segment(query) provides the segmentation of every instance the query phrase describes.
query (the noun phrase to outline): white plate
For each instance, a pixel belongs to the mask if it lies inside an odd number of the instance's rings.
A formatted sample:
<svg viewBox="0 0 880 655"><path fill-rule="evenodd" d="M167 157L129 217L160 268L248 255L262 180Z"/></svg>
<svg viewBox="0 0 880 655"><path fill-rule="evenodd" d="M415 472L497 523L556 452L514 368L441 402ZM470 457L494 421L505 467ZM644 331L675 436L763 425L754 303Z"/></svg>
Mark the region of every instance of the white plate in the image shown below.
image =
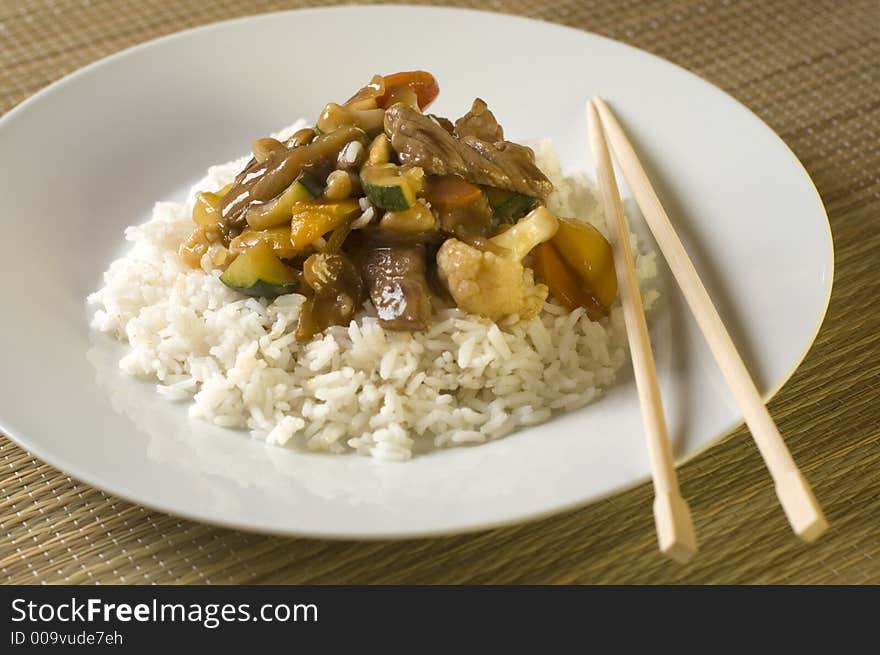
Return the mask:
<svg viewBox="0 0 880 655"><path fill-rule="evenodd" d="M833 252L827 218L811 181L785 144L747 109L699 78L649 54L589 33L515 17L449 9L369 7L296 11L226 22L161 39L108 58L53 85L0 119L0 229L6 245L0 261L5 304L0 329L0 425L3 431L39 457L71 475L121 497L178 515L256 531L327 537L397 537L457 532L524 520L576 506L643 481L648 472L636 395L626 375L605 397L582 410L490 444L438 452L401 464L385 464L358 457L305 454L262 446L245 435L187 420L184 408L159 399L151 384L125 379L115 367L122 348L88 330L84 297L99 286L102 272L123 249L123 226L147 219L155 199L179 198L211 163L226 161L246 150L251 140L303 116L315 116L326 101L343 99L374 73L421 68L435 72L442 88L436 112L460 116L477 94L487 100L515 141L550 136L568 167L586 167L583 101L598 92L610 101L652 170L689 251L766 395L772 394L791 375L812 342L825 312L832 282ZM679 459L694 454L737 424L741 419L681 299L668 283L653 333L666 408Z"/></svg>

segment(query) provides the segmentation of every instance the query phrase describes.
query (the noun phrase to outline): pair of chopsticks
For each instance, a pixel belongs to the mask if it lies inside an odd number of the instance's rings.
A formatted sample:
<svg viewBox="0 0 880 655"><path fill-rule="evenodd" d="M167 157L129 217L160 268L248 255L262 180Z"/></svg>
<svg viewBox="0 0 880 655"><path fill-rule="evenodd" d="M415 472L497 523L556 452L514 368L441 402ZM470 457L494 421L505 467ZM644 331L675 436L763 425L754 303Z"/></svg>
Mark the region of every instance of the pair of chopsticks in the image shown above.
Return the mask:
<svg viewBox="0 0 880 655"><path fill-rule="evenodd" d="M659 549L666 555L680 562L687 561L698 549L689 507L680 493L656 376L656 371L629 240L629 234L606 140L607 135L619 165L641 211L683 294L749 428L775 485L776 493L794 532L806 542L815 541L829 526L809 485L800 472L783 440L716 309L699 277L632 146L612 112L601 98L595 97L587 105L590 141L599 180L621 294L622 304L642 413L655 492L653 509Z"/></svg>

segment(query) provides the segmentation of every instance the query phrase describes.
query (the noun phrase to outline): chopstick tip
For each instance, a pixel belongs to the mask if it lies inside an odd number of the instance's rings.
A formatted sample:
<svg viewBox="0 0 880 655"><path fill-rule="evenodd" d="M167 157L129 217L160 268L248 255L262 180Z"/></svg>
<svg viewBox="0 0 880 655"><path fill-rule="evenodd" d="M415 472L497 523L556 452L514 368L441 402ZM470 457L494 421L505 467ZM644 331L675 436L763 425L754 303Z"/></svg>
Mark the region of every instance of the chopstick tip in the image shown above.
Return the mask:
<svg viewBox="0 0 880 655"><path fill-rule="evenodd" d="M659 550L668 557L682 564L687 562L698 550L697 540L689 506L676 490L672 492L660 493L655 496L653 507Z"/></svg>
<svg viewBox="0 0 880 655"><path fill-rule="evenodd" d="M587 103L587 109L588 119L598 124L602 124L602 116L603 112L608 112L607 106L602 97L598 95L594 95Z"/></svg>
<svg viewBox="0 0 880 655"><path fill-rule="evenodd" d="M794 532L803 540L808 543L816 540L828 529L829 524L809 484L798 469L792 469L777 478L776 485L776 493Z"/></svg>

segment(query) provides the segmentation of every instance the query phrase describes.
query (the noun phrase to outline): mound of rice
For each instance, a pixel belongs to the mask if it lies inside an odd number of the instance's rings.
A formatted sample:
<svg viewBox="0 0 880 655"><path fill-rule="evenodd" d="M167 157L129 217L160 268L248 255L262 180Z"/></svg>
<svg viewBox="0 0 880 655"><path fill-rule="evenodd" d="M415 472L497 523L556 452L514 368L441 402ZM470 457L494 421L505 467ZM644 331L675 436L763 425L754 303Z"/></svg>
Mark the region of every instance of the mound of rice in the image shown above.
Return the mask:
<svg viewBox="0 0 880 655"><path fill-rule="evenodd" d="M203 270L190 269L179 259L177 248L192 230L191 213L194 191L218 189L233 179L247 158L210 168L207 177L194 187L186 204L157 202L150 222L127 228L124 236L134 244L124 257L112 263L104 278L105 286L87 299L95 308L91 325L131 345L119 366L126 374L158 380L157 391L170 400L189 403L189 416L222 426L246 429L269 444L336 453L355 452L385 460L405 460L430 448L480 443L507 435L518 427L543 422L555 412L574 410L592 401L613 382L626 357L626 338L620 307L600 322L589 321L581 308L572 312L550 301L540 316L532 320L500 324L453 309L438 309L429 331L409 333L385 330L378 324L370 303L351 325L332 328L305 344L293 339L303 296L286 294L272 301L246 297L226 287L211 268L209 252L203 259ZM582 178L564 177L550 145L544 141L536 146L537 161L557 188L547 204L556 214L586 219L607 234L602 214L591 186ZM649 282L657 275L653 253L640 253L634 235L630 236L647 307L658 297ZM301 126L301 122L281 132L281 139Z"/></svg>

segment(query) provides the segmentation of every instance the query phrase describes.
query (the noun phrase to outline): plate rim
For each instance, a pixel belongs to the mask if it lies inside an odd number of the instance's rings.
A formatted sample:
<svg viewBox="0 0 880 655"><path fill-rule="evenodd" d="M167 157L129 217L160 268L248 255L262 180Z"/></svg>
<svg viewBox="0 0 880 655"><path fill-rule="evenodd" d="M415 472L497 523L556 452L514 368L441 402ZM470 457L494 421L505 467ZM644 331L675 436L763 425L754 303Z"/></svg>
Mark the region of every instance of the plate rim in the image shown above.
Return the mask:
<svg viewBox="0 0 880 655"><path fill-rule="evenodd" d="M245 15L191 27L154 38L110 54L73 71L54 81L23 100L0 117L0 132L31 106L70 83L116 61L156 46L163 42L184 39L192 33L221 29L229 24L270 20L282 15L291 14L362 11L381 12L400 10L435 13L472 13L522 23L537 23L557 29L588 35L649 57L713 89L749 113L773 139L781 145L809 183L824 219L828 246L828 278L823 308L815 324L812 335L790 368L769 391L761 395L765 405L773 399L797 371L814 345L827 317L833 291L836 265L833 232L825 205L812 177L796 154L781 136L747 105L717 85L676 63L628 43L593 32L548 20L483 9L393 3L300 8ZM557 505L545 510L523 513L493 521L475 522L451 528L400 530L367 533L325 530L273 529L246 521L211 518L133 497L124 490L119 490L98 481L90 474L72 473L77 467L68 465L63 457L56 457L10 426L0 416L0 432L25 451L63 474L127 502L175 517L224 528L265 535L334 540L380 541L387 540L405 540L466 534L534 522L578 509L626 492L651 481L651 475L640 476L603 493ZM683 466L719 444L745 424L741 415L696 449L675 459L675 467Z"/></svg>

